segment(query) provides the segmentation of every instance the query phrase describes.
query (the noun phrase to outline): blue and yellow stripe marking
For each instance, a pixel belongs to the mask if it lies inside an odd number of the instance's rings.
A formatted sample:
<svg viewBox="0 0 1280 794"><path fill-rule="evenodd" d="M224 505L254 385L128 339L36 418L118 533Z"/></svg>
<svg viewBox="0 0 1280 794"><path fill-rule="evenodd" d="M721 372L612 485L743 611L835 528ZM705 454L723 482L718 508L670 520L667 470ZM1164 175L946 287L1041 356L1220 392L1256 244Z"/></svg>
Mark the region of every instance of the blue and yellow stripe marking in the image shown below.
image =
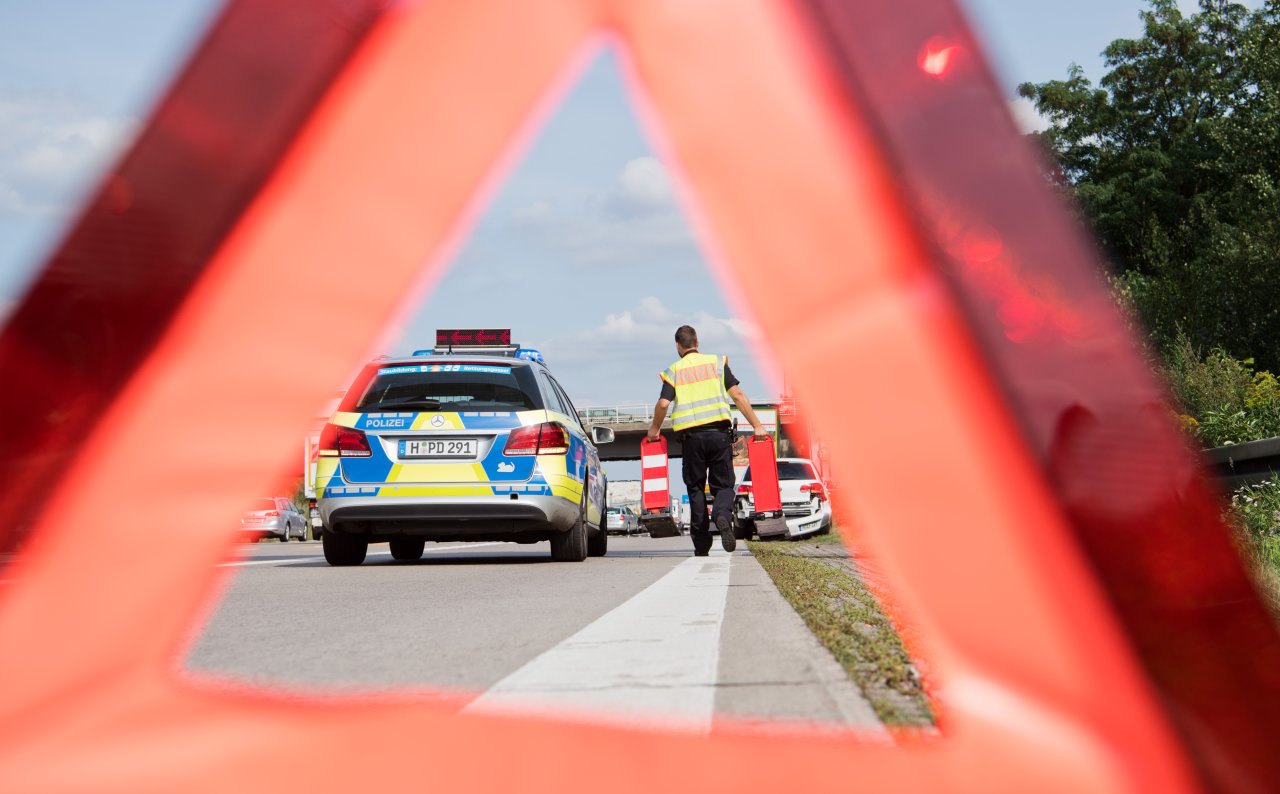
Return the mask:
<svg viewBox="0 0 1280 794"><path fill-rule="evenodd" d="M556 496L578 504L582 499L583 483L590 466L588 445L571 431L568 451L564 455L510 456L503 455L508 433L497 433L488 452L481 461L397 462L388 457L378 437L387 432L453 433L469 431L501 431L553 421L573 429L573 418L551 411L493 412L379 412L375 413L339 412L331 420L334 424L369 431L372 454L369 458L319 458L317 464L317 497L329 498L352 496L476 496L520 494ZM595 482L591 490L589 514L597 519L601 512L601 483Z"/></svg>

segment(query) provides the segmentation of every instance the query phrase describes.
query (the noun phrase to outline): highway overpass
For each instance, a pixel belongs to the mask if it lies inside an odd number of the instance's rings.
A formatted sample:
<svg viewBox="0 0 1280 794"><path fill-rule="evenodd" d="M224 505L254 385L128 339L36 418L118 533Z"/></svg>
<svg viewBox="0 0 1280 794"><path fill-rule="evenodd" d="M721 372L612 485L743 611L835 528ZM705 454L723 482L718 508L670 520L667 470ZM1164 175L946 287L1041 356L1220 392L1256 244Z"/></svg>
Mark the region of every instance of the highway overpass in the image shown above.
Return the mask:
<svg viewBox="0 0 1280 794"><path fill-rule="evenodd" d="M611 461L638 460L640 456L640 442L646 435L653 417L653 404L635 404L605 407L593 407L579 411L579 416L585 426L602 426L612 428L616 437L613 443L600 445L599 449L602 460ZM778 424L778 407L776 403L753 403L753 407L770 432L786 431ZM682 456L682 445L676 440L669 416L662 425L662 433L668 444L668 456L673 458ZM790 447L784 438L780 438L780 451L789 454ZM751 426L742 418L738 427L749 430Z"/></svg>
<svg viewBox="0 0 1280 794"><path fill-rule="evenodd" d="M613 429L616 437L614 442L598 446L601 459L607 461L640 460L640 441L645 437L653 417L653 405L628 405L603 408L590 408L579 411L579 416L586 427L601 426ZM679 457L682 453L682 446L675 437L669 416L662 425L662 434L668 440L668 457Z"/></svg>

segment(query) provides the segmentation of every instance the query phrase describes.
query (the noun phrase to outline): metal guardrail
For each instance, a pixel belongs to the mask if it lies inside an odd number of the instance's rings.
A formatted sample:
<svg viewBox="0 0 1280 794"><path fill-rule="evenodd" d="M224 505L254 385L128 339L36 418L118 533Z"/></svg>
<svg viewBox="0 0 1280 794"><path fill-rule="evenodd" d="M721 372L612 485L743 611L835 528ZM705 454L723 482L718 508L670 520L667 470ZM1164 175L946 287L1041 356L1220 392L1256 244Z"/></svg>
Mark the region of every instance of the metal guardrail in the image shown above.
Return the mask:
<svg viewBox="0 0 1280 794"><path fill-rule="evenodd" d="M1276 437L1204 450L1203 454L1208 463L1210 472L1215 475L1227 491L1233 491L1244 485L1257 484L1280 475L1280 437Z"/></svg>
<svg viewBox="0 0 1280 794"><path fill-rule="evenodd" d="M638 404L603 407L590 407L578 411L579 417L586 425L614 425L647 422L651 422L653 418L653 405Z"/></svg>

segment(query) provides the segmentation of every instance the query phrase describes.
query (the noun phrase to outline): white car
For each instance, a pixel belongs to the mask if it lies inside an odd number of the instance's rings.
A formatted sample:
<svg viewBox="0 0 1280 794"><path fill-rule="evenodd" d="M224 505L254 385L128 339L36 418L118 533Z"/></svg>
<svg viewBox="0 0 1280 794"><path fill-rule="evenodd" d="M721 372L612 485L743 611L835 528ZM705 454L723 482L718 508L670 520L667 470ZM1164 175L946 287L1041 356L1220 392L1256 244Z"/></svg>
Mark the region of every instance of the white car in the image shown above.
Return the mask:
<svg viewBox="0 0 1280 794"><path fill-rule="evenodd" d="M606 528L609 533L629 535L641 532L639 517L630 506L613 507L606 508Z"/></svg>
<svg viewBox="0 0 1280 794"><path fill-rule="evenodd" d="M788 537L792 539L830 532L832 519L831 507L826 488L818 477L811 460L801 458L782 458L777 461L780 492L784 516L788 529ZM751 480L751 471L748 466L736 488L734 513L738 525L744 535L749 537L754 531L754 523L751 518L754 508Z"/></svg>

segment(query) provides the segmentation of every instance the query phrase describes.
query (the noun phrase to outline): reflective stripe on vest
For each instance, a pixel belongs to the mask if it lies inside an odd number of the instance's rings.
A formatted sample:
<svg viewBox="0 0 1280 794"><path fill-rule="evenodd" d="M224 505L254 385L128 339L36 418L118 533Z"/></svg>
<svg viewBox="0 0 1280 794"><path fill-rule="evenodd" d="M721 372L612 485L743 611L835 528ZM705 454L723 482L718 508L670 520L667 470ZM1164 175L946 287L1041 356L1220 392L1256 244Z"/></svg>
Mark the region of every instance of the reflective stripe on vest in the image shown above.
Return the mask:
<svg viewBox="0 0 1280 794"><path fill-rule="evenodd" d="M700 425L732 420L730 401L723 384L725 359L711 354L689 353L662 373L662 378L676 389L676 397L672 417L674 431L678 432Z"/></svg>

